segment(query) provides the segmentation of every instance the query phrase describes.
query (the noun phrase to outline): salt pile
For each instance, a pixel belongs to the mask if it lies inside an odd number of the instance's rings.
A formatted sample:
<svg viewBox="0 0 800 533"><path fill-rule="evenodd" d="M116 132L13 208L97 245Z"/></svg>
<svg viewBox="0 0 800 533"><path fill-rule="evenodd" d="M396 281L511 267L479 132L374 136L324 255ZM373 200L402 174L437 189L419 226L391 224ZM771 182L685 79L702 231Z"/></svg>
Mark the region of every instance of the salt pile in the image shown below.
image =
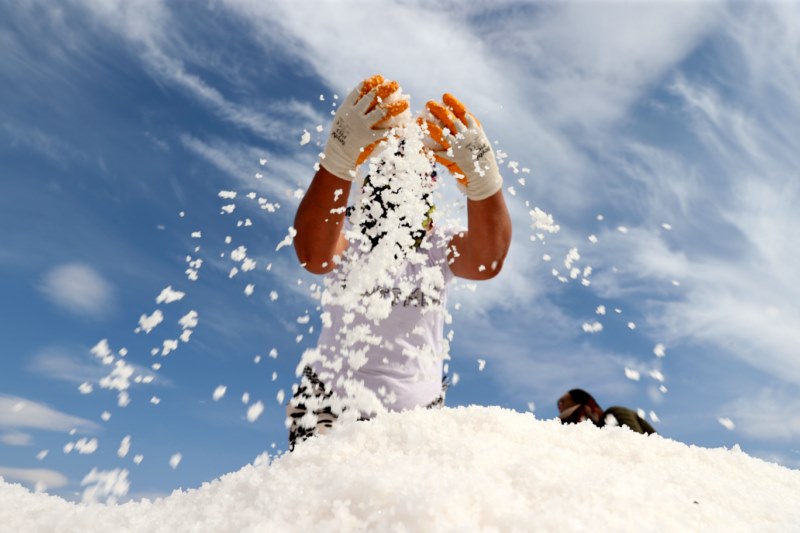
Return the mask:
<svg viewBox="0 0 800 533"><path fill-rule="evenodd" d="M57 497L31 493L20 486L0 482L0 522L6 531L327 531L382 530L405 531L567 531L590 530L634 531L649 530L698 531L800 531L800 472L756 459L738 450L707 449L613 427L599 429L587 424L570 426L495 407L474 407L385 414L370 422L345 423L331 434L304 442L293 453L254 464L190 491L177 491L164 499L105 506L74 504Z"/></svg>

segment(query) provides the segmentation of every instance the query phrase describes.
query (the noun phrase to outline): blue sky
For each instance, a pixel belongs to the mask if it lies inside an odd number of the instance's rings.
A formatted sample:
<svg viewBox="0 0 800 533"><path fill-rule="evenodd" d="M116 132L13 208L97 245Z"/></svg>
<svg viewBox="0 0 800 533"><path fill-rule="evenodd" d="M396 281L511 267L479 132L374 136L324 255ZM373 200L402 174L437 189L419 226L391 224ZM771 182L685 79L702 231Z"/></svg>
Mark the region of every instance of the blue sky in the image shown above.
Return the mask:
<svg viewBox="0 0 800 533"><path fill-rule="evenodd" d="M415 110L449 90L471 107L500 152L515 236L503 274L473 291L458 283L449 298L454 318L451 369L460 379L448 394L448 405L493 404L553 418L557 397L572 387L585 387L605 406L619 404L655 413L660 434L698 446L741 446L748 454L800 468L800 310L796 271L800 262L799 153L800 85L796 60L800 11L791 3L597 3L457 2L306 3L229 0L201 4L146 1L77 0L54 3L31 0L0 7L0 225L0 316L3 356L0 360L0 475L16 481L46 480L53 493L73 498L90 469L128 469L132 498L196 486L286 446L279 390L289 394L299 355L315 341L320 323L308 287L318 280L302 271L289 247L275 250L287 232L322 145L335 98L375 71L400 81ZM89 352L102 338L152 383L132 383L126 408L98 382L112 370ZM150 354L183 331L177 321L193 309L200 320L188 341L166 356ZM537 206L553 216L561 231L533 242L530 211ZM231 250L244 245L257 267L230 278ZM592 267L588 286L570 277L563 261L572 247L580 252L577 268ZM134 333L140 318L160 308L165 320L149 333ZM98 440L92 454L64 453L64 446L82 438ZM156 298L167 285L187 295L178 302L157 304ZM187 256L203 260L196 282L187 279ZM260 400L266 409L254 423L246 419L247 408ZM132 444L125 458L116 452L127 434ZM223 399L211 399L218 385L228 386ZM587 333L583 324L602 323L602 331ZM238 192L234 201L218 197L221 190ZM168 460L178 452L183 458L174 470ZM94 384L89 395L77 390L83 382ZM654 355L655 345L664 344L664 358ZM260 209L258 198L279 208ZM300 144L305 129L312 142Z"/></svg>

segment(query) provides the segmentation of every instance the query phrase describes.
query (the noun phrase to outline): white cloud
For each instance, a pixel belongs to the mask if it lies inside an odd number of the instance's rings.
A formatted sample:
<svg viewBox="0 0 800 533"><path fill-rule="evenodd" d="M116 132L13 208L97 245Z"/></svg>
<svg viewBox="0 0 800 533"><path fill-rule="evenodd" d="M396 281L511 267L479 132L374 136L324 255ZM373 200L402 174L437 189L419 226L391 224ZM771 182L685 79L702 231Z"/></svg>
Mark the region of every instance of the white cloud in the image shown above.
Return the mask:
<svg viewBox="0 0 800 533"><path fill-rule="evenodd" d="M61 473L53 470L45 469L25 469L0 466L0 477L10 481L18 481L33 486L43 486L50 489L57 489L63 487L68 483L68 479Z"/></svg>
<svg viewBox="0 0 800 533"><path fill-rule="evenodd" d="M81 315L100 318L112 307L114 290L111 284L90 266L80 263L69 263L57 267L48 272L39 288L42 293L53 302L71 312Z"/></svg>
<svg viewBox="0 0 800 533"><path fill-rule="evenodd" d="M26 433L15 431L10 431L8 432L0 433L0 443L2 443L11 446L28 446L33 443L31 435Z"/></svg>
<svg viewBox="0 0 800 533"><path fill-rule="evenodd" d="M800 398L796 392L772 388L764 388L756 394L740 398L720 408L719 415L732 419L736 424L736 430L758 440L767 441L776 439L796 442L800 437Z"/></svg>
<svg viewBox="0 0 800 533"><path fill-rule="evenodd" d="M40 403L21 397L0 394L0 428L22 428L41 429L55 431L68 431L74 428L85 431L91 431L98 428L96 423L58 411Z"/></svg>

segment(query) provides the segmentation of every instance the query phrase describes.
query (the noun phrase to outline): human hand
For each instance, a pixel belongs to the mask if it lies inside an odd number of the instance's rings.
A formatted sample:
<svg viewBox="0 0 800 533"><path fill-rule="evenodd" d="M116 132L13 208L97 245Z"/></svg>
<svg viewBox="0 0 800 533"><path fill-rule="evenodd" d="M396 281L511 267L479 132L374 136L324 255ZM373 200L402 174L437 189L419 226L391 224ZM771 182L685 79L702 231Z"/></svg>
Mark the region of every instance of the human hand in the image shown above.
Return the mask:
<svg viewBox="0 0 800 533"><path fill-rule="evenodd" d="M337 111L333 121L321 164L329 173L348 181L354 180L356 167L368 158L374 149L384 138L389 128L396 126L408 119L408 97L403 95L396 81L384 80L380 74L365 80L347 96Z"/></svg>
<svg viewBox="0 0 800 533"><path fill-rule="evenodd" d="M490 142L477 119L466 108L462 103L449 93L445 93L442 98L442 102L430 101L426 104L427 118L422 118L418 121L423 129L427 129L429 140L427 144L433 150L436 161L448 168L454 175L470 200L482 200L496 193L502 186L502 180Z"/></svg>

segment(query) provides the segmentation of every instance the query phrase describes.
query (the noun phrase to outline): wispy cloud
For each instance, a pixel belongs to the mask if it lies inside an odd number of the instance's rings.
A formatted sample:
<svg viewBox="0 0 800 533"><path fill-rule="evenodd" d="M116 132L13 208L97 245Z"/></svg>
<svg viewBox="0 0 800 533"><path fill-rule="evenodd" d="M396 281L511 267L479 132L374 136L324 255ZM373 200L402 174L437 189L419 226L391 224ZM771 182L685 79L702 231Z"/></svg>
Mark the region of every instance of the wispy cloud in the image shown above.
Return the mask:
<svg viewBox="0 0 800 533"><path fill-rule="evenodd" d="M0 428L22 428L41 429L53 431L68 431L74 428L81 430L94 430L98 428L96 423L58 411L46 405L21 397L0 394Z"/></svg>
<svg viewBox="0 0 800 533"><path fill-rule="evenodd" d="M54 268L45 276L39 288L43 295L59 306L71 312L81 315L97 318L101 317L112 308L114 299L114 290L112 285L101 276L98 272L88 265L80 263L69 263Z"/></svg>
<svg viewBox="0 0 800 533"><path fill-rule="evenodd" d="M28 446L32 444L32 435L17 431L8 431L6 432L0 433L0 443L2 443L11 446Z"/></svg>
<svg viewBox="0 0 800 533"><path fill-rule="evenodd" d="M734 400L720 408L720 415L732 419L736 426L736 430L741 432L757 440L768 441L773 439L796 441L800 438L800 400L796 390L790 390L775 388L764 388L756 394Z"/></svg>
<svg viewBox="0 0 800 533"><path fill-rule="evenodd" d="M10 481L18 481L33 486L42 487L50 489L57 489L67 485L68 481L67 477L57 471L46 469L25 469L0 466L0 477Z"/></svg>

